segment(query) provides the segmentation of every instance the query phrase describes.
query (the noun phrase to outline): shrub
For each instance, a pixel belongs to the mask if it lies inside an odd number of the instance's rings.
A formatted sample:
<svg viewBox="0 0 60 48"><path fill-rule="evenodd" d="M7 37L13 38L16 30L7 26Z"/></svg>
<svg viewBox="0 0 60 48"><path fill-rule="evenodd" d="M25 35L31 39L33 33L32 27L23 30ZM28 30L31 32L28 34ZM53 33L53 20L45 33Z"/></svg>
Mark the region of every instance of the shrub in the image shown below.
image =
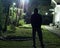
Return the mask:
<svg viewBox="0 0 60 48"><path fill-rule="evenodd" d="M19 21L19 25L22 26L25 24L24 19L22 19Z"/></svg>

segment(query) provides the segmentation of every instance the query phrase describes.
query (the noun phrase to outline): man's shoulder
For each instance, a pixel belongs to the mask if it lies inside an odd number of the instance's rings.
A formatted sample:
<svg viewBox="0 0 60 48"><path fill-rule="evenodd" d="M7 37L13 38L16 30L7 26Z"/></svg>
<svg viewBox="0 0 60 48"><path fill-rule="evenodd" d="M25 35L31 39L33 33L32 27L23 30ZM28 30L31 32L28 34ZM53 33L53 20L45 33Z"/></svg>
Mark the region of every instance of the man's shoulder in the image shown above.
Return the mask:
<svg viewBox="0 0 60 48"><path fill-rule="evenodd" d="M34 14L30 15L32 16L36 15Z"/></svg>
<svg viewBox="0 0 60 48"><path fill-rule="evenodd" d="M40 14L31 14L34 15L42 15Z"/></svg>
<svg viewBox="0 0 60 48"><path fill-rule="evenodd" d="M33 14L30 16L43 16L40 14Z"/></svg>

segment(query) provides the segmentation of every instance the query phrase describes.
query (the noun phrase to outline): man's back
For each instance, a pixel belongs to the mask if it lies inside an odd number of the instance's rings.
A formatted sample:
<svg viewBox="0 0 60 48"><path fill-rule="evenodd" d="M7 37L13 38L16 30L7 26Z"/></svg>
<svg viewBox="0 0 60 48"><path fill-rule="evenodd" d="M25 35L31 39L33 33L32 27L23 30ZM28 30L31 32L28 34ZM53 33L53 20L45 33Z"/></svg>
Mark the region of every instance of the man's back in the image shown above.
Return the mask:
<svg viewBox="0 0 60 48"><path fill-rule="evenodd" d="M34 10L34 13L31 17L31 19L32 31L33 43L33 47L36 48L36 41L35 43L36 35L36 31L37 31L39 38L40 44L41 42L41 47L44 48L43 43L42 32L41 28L42 20L42 15L38 14L38 9L36 7Z"/></svg>
<svg viewBox="0 0 60 48"><path fill-rule="evenodd" d="M38 14L33 14L31 17L31 22L32 26L41 26L42 22L42 15Z"/></svg>

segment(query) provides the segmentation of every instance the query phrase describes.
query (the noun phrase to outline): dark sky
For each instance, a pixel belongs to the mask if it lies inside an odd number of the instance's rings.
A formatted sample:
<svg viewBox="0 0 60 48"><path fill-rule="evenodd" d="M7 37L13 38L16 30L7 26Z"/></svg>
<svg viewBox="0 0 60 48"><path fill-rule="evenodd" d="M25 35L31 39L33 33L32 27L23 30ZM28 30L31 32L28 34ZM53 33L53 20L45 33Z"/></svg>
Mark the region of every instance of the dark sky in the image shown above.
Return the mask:
<svg viewBox="0 0 60 48"><path fill-rule="evenodd" d="M50 5L51 1L52 0L29 0L32 5ZM2 0L2 1L5 7L6 6L10 4L13 4L11 3L16 1L17 2L19 0Z"/></svg>
<svg viewBox="0 0 60 48"><path fill-rule="evenodd" d="M51 1L52 0L33 0L33 2L31 3L38 5L50 5Z"/></svg>

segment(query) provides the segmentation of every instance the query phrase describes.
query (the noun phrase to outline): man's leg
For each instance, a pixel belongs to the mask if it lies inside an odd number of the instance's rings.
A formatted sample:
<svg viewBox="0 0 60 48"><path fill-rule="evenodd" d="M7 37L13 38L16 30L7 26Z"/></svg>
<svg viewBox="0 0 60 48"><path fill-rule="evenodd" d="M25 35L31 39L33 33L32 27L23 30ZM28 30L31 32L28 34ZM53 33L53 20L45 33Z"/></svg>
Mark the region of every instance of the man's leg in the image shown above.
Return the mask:
<svg viewBox="0 0 60 48"><path fill-rule="evenodd" d="M41 42L41 47L44 48L43 40L42 33L41 29L39 27L37 30L39 38L40 44Z"/></svg>
<svg viewBox="0 0 60 48"><path fill-rule="evenodd" d="M33 47L36 48L36 44L35 40L36 36L36 29L34 28L32 28L32 32L33 42Z"/></svg>

